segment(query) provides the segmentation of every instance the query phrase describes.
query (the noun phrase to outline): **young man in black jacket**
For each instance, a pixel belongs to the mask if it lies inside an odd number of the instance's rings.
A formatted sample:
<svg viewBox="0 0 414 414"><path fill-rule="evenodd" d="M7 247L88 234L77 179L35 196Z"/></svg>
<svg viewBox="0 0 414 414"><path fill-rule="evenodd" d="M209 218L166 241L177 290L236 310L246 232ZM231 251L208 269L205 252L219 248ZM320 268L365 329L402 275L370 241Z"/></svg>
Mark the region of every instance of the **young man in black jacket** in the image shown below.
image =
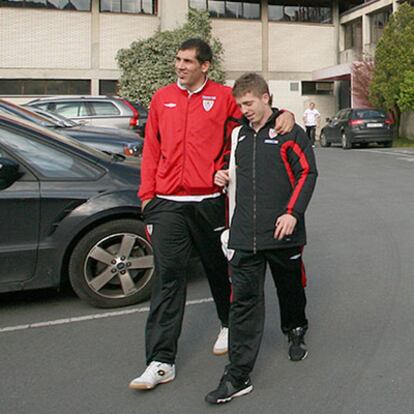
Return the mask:
<svg viewBox="0 0 414 414"><path fill-rule="evenodd" d="M268 85L260 75L250 73L239 78L234 85L233 94L243 114L240 127L235 128L232 135L232 145L229 170L219 170L215 176L215 184L222 186L228 185L230 212L230 224L227 254L232 272L232 287L233 297L230 310L229 333L229 353L230 361L217 389L206 395L206 402L217 404L248 393L253 389L249 377L257 357L263 332L264 320L264 283L266 266L268 262L276 286L280 309L282 331L289 337L289 358L293 361L301 361L307 354L304 338L308 325L305 313L306 299L304 288L306 281L302 259L302 251L306 241L304 214L314 189L317 173L312 146L303 129L295 125L291 132L279 136L274 129L274 122L277 112L271 109Z"/></svg>

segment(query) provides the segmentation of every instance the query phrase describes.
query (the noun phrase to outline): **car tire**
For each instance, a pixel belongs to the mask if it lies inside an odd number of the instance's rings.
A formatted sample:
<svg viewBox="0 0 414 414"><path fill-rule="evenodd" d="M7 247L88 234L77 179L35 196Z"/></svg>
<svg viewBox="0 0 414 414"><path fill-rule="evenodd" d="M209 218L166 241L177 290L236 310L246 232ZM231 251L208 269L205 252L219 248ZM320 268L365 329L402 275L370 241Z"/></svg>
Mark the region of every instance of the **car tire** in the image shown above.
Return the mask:
<svg viewBox="0 0 414 414"><path fill-rule="evenodd" d="M352 145L349 138L347 136L345 132L343 130L341 137L342 148L346 150L347 149L351 149Z"/></svg>
<svg viewBox="0 0 414 414"><path fill-rule="evenodd" d="M69 279L74 290L80 298L85 300L96 307L107 308L131 305L150 298L154 271L152 245L146 240L144 224L140 220L126 219L119 219L102 224L89 231L77 244L73 250L69 262Z"/></svg>
<svg viewBox="0 0 414 414"><path fill-rule="evenodd" d="M383 146L386 148L391 148L393 143L392 141L387 141L383 143Z"/></svg>
<svg viewBox="0 0 414 414"><path fill-rule="evenodd" d="M330 147L331 145L331 143L327 141L326 135L325 132L322 132L320 136L320 143L321 147Z"/></svg>

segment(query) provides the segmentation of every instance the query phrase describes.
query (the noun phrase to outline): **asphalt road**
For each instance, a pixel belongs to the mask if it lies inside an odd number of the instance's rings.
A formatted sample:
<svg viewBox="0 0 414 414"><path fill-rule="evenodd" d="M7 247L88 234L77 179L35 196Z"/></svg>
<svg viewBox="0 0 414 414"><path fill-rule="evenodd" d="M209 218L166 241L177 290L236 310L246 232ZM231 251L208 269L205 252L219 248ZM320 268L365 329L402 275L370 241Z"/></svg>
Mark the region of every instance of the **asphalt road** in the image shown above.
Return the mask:
<svg viewBox="0 0 414 414"><path fill-rule="evenodd" d="M259 358L252 379L255 388L253 393L220 407L207 406L203 400L205 393L216 387L227 358L212 356L211 349L219 328L207 283L202 275L195 275L188 285L188 302L178 354L176 380L148 392L131 391L127 387L129 381L144 369L144 329L148 304L108 311L94 309L78 300L72 293L47 291L0 295L0 414L87 414L170 414L220 412L242 414L246 413L345 414L409 414L414 412L413 380L414 376L414 217L414 150L375 149L345 151L339 148L316 149L320 175L316 191L307 215L309 243L305 250L305 261L309 282L307 290L310 328L307 338L309 357L301 363L288 362L286 341L279 329L279 314L274 290L269 277L267 281L267 312L266 329Z"/></svg>

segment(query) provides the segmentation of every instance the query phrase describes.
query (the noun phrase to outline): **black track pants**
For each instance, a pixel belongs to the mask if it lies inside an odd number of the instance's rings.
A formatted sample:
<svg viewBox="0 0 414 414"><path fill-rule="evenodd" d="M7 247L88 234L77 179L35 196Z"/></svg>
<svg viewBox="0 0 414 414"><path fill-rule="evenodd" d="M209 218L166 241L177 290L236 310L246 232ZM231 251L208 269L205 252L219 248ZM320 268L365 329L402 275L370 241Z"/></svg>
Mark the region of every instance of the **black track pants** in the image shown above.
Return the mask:
<svg viewBox="0 0 414 414"><path fill-rule="evenodd" d="M259 350L263 333L265 313L264 286L266 266L268 262L276 286L280 309L282 331L286 333L290 330L297 327L307 327L307 321L305 313L306 299L303 283L303 274L304 270L301 256L302 248L297 246L292 248L261 251L256 253L237 250L230 262L232 273L232 299L229 324L230 344L230 363L227 368L230 377L236 381L244 380L253 369Z"/></svg>
<svg viewBox="0 0 414 414"><path fill-rule="evenodd" d="M316 126L306 126L306 132L310 141L312 145L316 145L315 144Z"/></svg>
<svg viewBox="0 0 414 414"><path fill-rule="evenodd" d="M194 247L199 254L206 273L215 303L219 318L223 326L227 326L228 322L230 303L230 285L228 277L228 264L221 250L220 235L225 222L225 212L224 197L220 197L197 202L177 202L156 198L147 205L144 211L144 220L153 245L155 262L155 277L149 314L146 329L146 352L147 364L154 360L169 363L174 363L177 350L177 344L181 329L186 297L186 286L189 260Z"/></svg>

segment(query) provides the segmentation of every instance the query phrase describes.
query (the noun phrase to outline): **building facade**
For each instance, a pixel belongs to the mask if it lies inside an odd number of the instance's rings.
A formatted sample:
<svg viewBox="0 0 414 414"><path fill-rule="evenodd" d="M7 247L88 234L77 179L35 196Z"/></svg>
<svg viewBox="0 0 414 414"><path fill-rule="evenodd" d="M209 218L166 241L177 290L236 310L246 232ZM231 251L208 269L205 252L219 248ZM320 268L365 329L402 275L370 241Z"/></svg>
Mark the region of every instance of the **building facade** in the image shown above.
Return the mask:
<svg viewBox="0 0 414 414"><path fill-rule="evenodd" d="M250 0L240 1L212 0L0 0L0 96L23 102L35 96L61 94L105 94L115 92L119 72L115 57L118 50L129 46L133 41L151 36L158 30L173 29L184 22L189 7L209 11L212 18L213 33L224 45L224 66L229 84L246 71L261 72L268 81L276 106L290 108L301 121L303 111L310 101L314 101L323 118L331 115L341 106L352 104L352 63L372 54L389 16L398 6L398 0L343 1L339 0L296 1L290 0Z"/></svg>

